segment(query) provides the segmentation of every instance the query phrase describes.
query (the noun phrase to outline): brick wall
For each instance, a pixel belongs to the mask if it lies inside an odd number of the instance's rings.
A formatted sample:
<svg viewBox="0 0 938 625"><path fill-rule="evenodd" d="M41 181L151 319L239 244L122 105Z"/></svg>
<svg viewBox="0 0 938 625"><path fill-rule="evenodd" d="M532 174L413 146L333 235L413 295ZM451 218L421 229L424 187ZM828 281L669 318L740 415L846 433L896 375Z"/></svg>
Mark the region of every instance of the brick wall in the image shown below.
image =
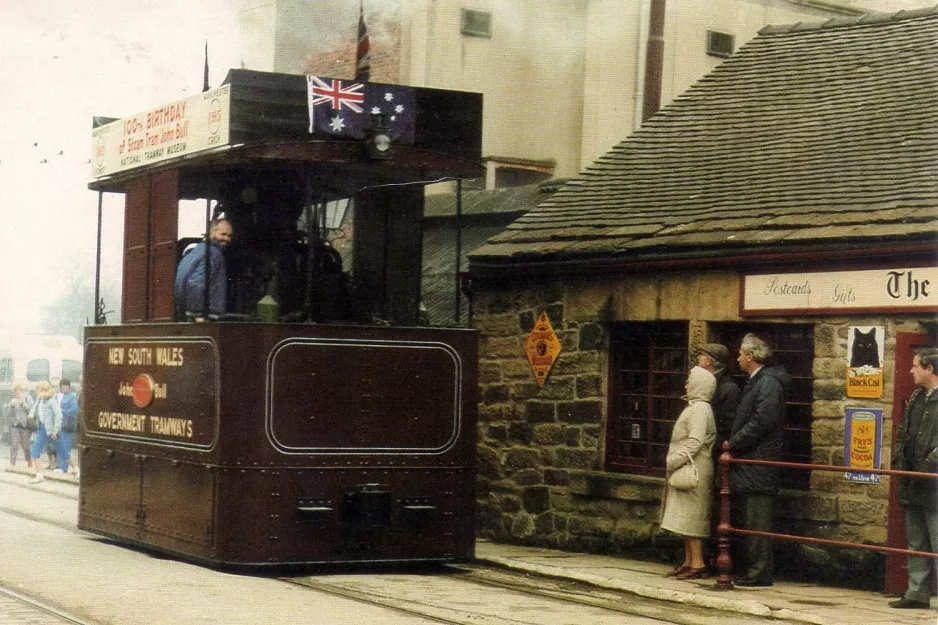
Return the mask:
<svg viewBox="0 0 938 625"><path fill-rule="evenodd" d="M606 404L607 320L623 319L622 310L661 310L661 293L675 293L674 285L659 276L647 279L632 276L626 284L558 283L508 290L487 289L475 294L473 324L480 332L479 483L477 524L481 536L501 541L669 560L680 558L679 538L660 531L657 525L663 479L603 471ZM771 319L780 323L813 323L815 327L813 463L841 465L844 458L844 413L848 405L884 409L884 463L888 461L890 444L894 349L896 332L922 331L918 322L873 318L824 318ZM810 491L784 491L777 501L776 519L779 532L876 545L886 544L888 478L878 485L846 483L842 472L813 472ZM786 575L821 576L828 583L874 588L882 584L885 557L866 551L819 548L777 540L778 566ZM850 325L886 325L884 398L878 401L845 397L847 338ZM544 386L538 388L524 353L524 342L540 312L546 310L563 349ZM673 301L670 307L699 316L690 323L692 342L698 341L711 312ZM719 320L725 321L726 298L710 298L721 309ZM696 292L686 275L676 279L690 293ZM700 276L698 282L713 284L714 276Z"/></svg>

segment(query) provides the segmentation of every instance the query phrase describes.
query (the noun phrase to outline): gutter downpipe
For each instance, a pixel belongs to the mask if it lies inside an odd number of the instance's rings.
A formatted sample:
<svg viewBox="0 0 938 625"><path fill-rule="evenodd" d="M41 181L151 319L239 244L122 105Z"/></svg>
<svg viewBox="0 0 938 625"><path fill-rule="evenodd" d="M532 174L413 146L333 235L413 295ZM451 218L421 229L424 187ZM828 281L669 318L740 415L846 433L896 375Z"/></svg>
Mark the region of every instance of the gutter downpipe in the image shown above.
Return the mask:
<svg viewBox="0 0 938 625"><path fill-rule="evenodd" d="M651 0L641 0L639 19L639 25L636 70L633 117L633 130L640 129L644 117L638 113L644 109L644 86L646 71L646 59L647 43L649 35L650 8Z"/></svg>
<svg viewBox="0 0 938 625"><path fill-rule="evenodd" d="M648 23L648 33L644 80L644 92L641 121L644 122L660 109L664 50L665 0L651 0L651 6Z"/></svg>

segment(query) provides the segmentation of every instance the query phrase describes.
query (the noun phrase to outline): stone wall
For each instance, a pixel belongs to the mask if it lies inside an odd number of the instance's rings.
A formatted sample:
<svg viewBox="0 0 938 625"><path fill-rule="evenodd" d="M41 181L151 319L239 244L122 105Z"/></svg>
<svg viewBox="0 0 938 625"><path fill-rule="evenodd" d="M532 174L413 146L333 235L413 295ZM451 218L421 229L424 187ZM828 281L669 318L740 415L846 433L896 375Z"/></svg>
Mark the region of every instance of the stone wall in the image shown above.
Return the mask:
<svg viewBox="0 0 938 625"><path fill-rule="evenodd" d="M678 538L657 528L663 479L604 471L607 379L608 322L682 319L688 322L691 343L703 342L708 321L739 321L735 297L712 297L714 287L737 295L739 282L724 274L705 274L695 277L631 277L627 283L554 283L543 286L477 292L473 304L473 326L480 330L479 482L478 525L480 535L494 540L673 561L681 555ZM884 409L884 460L889 458L895 332L923 331L919 323L879 318L790 317L760 321L815 324L813 463L842 465L844 457L844 411L849 405ZM842 472L812 472L811 491L784 491L777 502L776 518L779 532L873 545L886 544L888 477L880 484L847 484ZM874 552L809 546L777 540L779 570L858 587L879 587L882 583L885 557ZM878 401L845 397L847 337L850 326L886 325L884 398ZM562 345L562 351L543 388L537 385L524 353L524 341L541 311L546 311Z"/></svg>

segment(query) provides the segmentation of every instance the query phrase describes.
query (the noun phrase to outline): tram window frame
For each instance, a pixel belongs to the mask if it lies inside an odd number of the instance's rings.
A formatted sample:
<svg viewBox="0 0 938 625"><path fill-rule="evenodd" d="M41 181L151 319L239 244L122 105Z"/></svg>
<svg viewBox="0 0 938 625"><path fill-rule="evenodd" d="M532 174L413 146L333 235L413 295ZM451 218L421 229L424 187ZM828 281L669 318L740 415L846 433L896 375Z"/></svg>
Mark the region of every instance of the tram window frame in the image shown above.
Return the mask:
<svg viewBox="0 0 938 625"><path fill-rule="evenodd" d="M627 322L614 324L610 327L609 388L605 459L606 471L664 477L665 461L673 425L683 408L686 378L691 364L688 353L689 328L686 322ZM632 414L627 407L629 402L633 403Z"/></svg>
<svg viewBox="0 0 938 625"><path fill-rule="evenodd" d="M815 349L813 324L743 323L727 323L723 324L710 324L710 342L718 342L728 347L732 361L729 365L733 376L742 391L747 377L735 363L743 337L750 332L757 335L772 348L773 356L766 365L782 365L792 378L792 382L786 393L787 421L785 436L783 461L809 464L813 463L812 442L814 367ZM809 491L811 471L802 469L782 468L780 475L780 485L784 488Z"/></svg>

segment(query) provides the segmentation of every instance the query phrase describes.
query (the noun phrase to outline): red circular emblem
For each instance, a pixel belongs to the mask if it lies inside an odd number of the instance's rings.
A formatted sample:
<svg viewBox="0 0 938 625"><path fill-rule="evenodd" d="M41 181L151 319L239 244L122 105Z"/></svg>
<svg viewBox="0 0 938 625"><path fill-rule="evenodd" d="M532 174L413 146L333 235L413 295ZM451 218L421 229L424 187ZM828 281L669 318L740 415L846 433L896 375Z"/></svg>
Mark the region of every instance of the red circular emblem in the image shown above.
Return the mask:
<svg viewBox="0 0 938 625"><path fill-rule="evenodd" d="M134 403L138 408L144 408L150 405L153 401L154 381L150 375L146 374L139 374L134 381L132 387L132 395Z"/></svg>

